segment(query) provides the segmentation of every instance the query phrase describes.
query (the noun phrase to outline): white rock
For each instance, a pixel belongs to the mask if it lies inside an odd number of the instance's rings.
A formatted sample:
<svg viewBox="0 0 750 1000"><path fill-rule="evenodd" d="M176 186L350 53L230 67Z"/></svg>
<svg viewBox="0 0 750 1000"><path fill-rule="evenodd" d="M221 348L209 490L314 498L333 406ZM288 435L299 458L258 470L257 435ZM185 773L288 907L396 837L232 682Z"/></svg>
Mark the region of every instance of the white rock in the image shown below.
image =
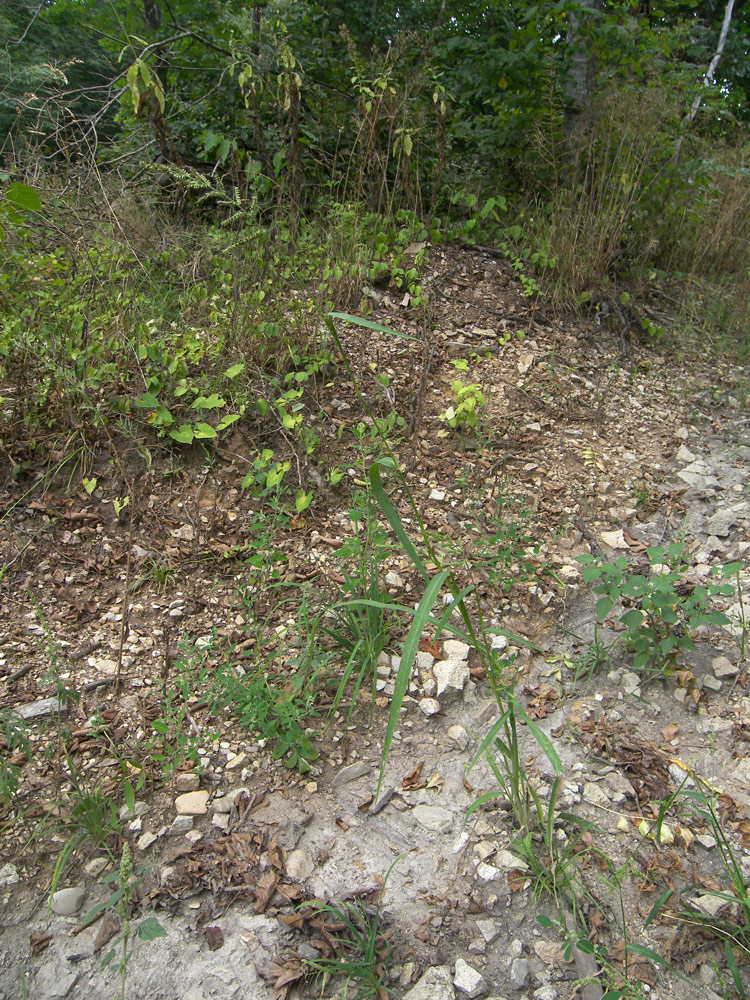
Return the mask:
<svg viewBox="0 0 750 1000"><path fill-rule="evenodd" d="M454 1000L455 992L452 984L449 966L437 966L426 971L416 985L404 995L403 1000Z"/></svg>
<svg viewBox="0 0 750 1000"><path fill-rule="evenodd" d="M493 943L500 933L500 926L494 921L489 919L477 920L477 926L482 936L487 944Z"/></svg>
<svg viewBox="0 0 750 1000"><path fill-rule="evenodd" d="M298 882L303 882L313 873L314 867L313 861L309 853L302 849L294 849L288 856L286 862L286 872L289 877Z"/></svg>
<svg viewBox="0 0 750 1000"><path fill-rule="evenodd" d="M466 729L461 725L453 725L448 728L446 735L460 750L464 750L468 744L469 740L469 735Z"/></svg>
<svg viewBox="0 0 750 1000"><path fill-rule="evenodd" d="M217 812L212 816L211 821L212 825L222 830L226 830L229 825L230 818L228 813Z"/></svg>
<svg viewBox="0 0 750 1000"><path fill-rule="evenodd" d="M137 848L142 851L147 850L158 838L154 833L147 831L141 835L136 844Z"/></svg>
<svg viewBox="0 0 750 1000"><path fill-rule="evenodd" d="M718 678L723 679L737 676L739 672L739 667L731 662L726 656L721 656L716 658L712 662L712 667L714 675Z"/></svg>
<svg viewBox="0 0 750 1000"><path fill-rule="evenodd" d="M460 662L467 660L471 649L469 645L461 641L452 639L448 639L443 642L444 657L449 660Z"/></svg>
<svg viewBox="0 0 750 1000"><path fill-rule="evenodd" d="M177 815L166 834L171 837L185 835L192 830L193 823L193 819L192 815Z"/></svg>
<svg viewBox="0 0 750 1000"><path fill-rule="evenodd" d="M81 908L87 891L82 887L70 887L59 890L52 895L51 900L51 907L52 911L60 915L67 916L73 915Z"/></svg>
<svg viewBox="0 0 750 1000"><path fill-rule="evenodd" d="M622 528L612 531L604 531L600 533L601 540L604 544L613 549L621 549L626 550L629 548L628 544L625 540Z"/></svg>
<svg viewBox="0 0 750 1000"><path fill-rule="evenodd" d="M433 716L439 713L441 709L441 703L434 698L426 697L419 700L419 707L423 714L428 717Z"/></svg>
<svg viewBox="0 0 750 1000"><path fill-rule="evenodd" d="M207 813L208 807L209 792L206 790L188 792L178 796L175 800L175 808L178 815L185 816L190 816L203 815Z"/></svg>
<svg viewBox="0 0 750 1000"><path fill-rule="evenodd" d="M450 833L454 823L454 815L448 810L440 806L420 805L416 805L412 811L414 818L418 823L426 828L437 832Z"/></svg>
<svg viewBox="0 0 750 1000"><path fill-rule="evenodd" d="M492 881L503 875L500 869L481 861L477 866L476 872L478 877L483 881Z"/></svg>
<svg viewBox="0 0 750 1000"><path fill-rule="evenodd" d="M459 698L470 676L469 666L464 662L457 662L453 660L441 660L435 664L433 670L437 686L437 696L443 704L450 704Z"/></svg>
<svg viewBox="0 0 750 1000"><path fill-rule="evenodd" d="M15 866L11 863L7 863L0 868L0 887L11 885L17 883L19 880L19 875Z"/></svg>
<svg viewBox="0 0 750 1000"><path fill-rule="evenodd" d="M683 444L679 449L676 456L676 460L681 463L690 464L696 460L696 456Z"/></svg>
<svg viewBox="0 0 750 1000"><path fill-rule="evenodd" d="M432 489L429 495L429 499L435 501L439 502L444 500L446 495L444 491L437 489Z"/></svg>
<svg viewBox="0 0 750 1000"><path fill-rule="evenodd" d="M456 962L454 979L453 980L455 986L471 998L475 998L481 996L487 992L487 984L484 978L481 974L462 959L458 959Z"/></svg>
<svg viewBox="0 0 750 1000"><path fill-rule="evenodd" d="M385 577L385 582L387 586L397 588L404 588L404 580L399 574L393 571L389 571Z"/></svg>

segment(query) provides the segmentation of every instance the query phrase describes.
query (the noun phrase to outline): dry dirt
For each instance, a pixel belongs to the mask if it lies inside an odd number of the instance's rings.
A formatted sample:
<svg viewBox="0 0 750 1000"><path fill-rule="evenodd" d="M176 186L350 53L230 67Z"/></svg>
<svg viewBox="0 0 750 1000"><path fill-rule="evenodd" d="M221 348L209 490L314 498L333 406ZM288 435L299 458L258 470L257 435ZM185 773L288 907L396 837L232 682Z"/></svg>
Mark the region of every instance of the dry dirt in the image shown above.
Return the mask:
<svg viewBox="0 0 750 1000"><path fill-rule="evenodd" d="M592 939L610 952L608 971L562 953L562 936L535 918L559 915L550 894L538 895L508 850L515 833L507 801L497 797L465 818L476 797L499 787L484 759L466 769L498 711L474 652L425 637L388 760L380 799L374 801L394 666L384 659L372 724L368 691L351 716L311 719L320 755L305 776L286 769L231 713L212 717L191 689L182 722L198 749L199 767L188 761L163 781L151 730L185 663L254 662L253 617L263 612L279 627L296 628L292 596L303 584L324 592L342 577L337 547L353 533L348 509L362 468L352 431L365 415L342 363L326 370L306 398L306 420L322 440L310 459L278 431L248 427L212 453L175 451L153 441L150 469L132 442L113 441L87 454L86 475L98 479L91 496L81 485L81 466L46 474L66 456L50 445L47 466L1 490L0 707L26 710L62 686L77 694L68 707L30 720L31 760L5 746L3 758L21 768L17 811L2 811L0 997L99 999L120 994L117 970L100 970L106 917L82 929L81 916L111 890L101 882L113 866L89 838L66 860L57 886L84 889L85 898L70 916L47 907L56 864L70 837L71 776L83 790L102 790L122 806L122 771L129 761L148 765L139 814L121 821L137 867L149 865L132 910L132 926L153 912L168 935L132 944L125 995L140 1000L215 1000L319 995L321 981L299 979L302 959L337 954L336 928L300 905L307 899L356 900L372 915L391 864L378 915L391 944L384 980L395 998L532 997L544 1000L599 996L623 971L632 994L666 999L733 995L721 942L668 910L644 928L655 899L668 887L694 899L728 883L715 846L695 813L669 814L676 842L658 846L636 828L680 782L679 761L724 795L722 817L742 871L750 877L749 701L741 628L704 628L675 676L645 680L630 673L631 655L616 643L608 660L589 672L592 640L611 646L618 637L613 623L595 633L594 598L574 557L593 550L643 566L645 546L684 539L692 583L713 567L744 559L748 547L750 438L746 373L676 340L621 342L617 330L550 319L525 300L512 269L489 251L436 247L425 280L432 306L415 324L400 292L371 290L372 319L413 335L417 344L341 323L356 376L377 418L396 410L404 419L396 452L427 529L456 560L460 584L474 582L487 621L529 641L531 648L511 641L503 655L516 655L520 701L552 741L565 769L557 808L596 824L581 845L582 910ZM283 581L299 587L248 598L256 572L260 502L238 488L259 440L291 460L290 482L316 491L312 507L283 525L274 542ZM488 407L478 430L444 435L450 381L457 376L482 385ZM421 596L420 579L397 549L382 570L395 601L413 605ZM480 564L481 532L516 525L521 538L512 560ZM543 799L553 785L553 769L526 727L523 758ZM206 812L174 826L177 795L196 786L207 793ZM690 985L624 948L625 940L655 951L690 979ZM436 692L435 662L468 666L458 687ZM331 460L347 471L336 488L322 479ZM402 491L387 484L404 519L412 515ZM126 495L133 510L116 516L113 501ZM326 995L341 995L342 983L332 980ZM582 992L587 973L601 984ZM108 840L119 857L122 839Z"/></svg>

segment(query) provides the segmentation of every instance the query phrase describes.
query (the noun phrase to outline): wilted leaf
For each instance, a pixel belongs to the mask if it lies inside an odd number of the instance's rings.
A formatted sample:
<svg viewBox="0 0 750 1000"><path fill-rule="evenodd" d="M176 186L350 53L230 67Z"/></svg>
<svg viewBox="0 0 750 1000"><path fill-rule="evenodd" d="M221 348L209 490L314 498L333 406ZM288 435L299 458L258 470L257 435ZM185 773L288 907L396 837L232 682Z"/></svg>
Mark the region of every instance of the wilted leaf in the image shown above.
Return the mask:
<svg viewBox="0 0 750 1000"><path fill-rule="evenodd" d="M257 913L264 913L274 894L279 881L279 874L275 870L264 873L258 880L255 890L255 898L254 905Z"/></svg>

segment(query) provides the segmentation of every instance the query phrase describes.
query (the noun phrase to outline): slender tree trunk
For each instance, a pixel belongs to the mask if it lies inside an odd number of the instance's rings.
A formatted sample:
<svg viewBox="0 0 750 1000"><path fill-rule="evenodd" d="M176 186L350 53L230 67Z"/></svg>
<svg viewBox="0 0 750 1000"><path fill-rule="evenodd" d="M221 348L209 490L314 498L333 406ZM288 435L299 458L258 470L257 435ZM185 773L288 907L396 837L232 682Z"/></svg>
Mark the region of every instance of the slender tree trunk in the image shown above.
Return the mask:
<svg viewBox="0 0 750 1000"><path fill-rule="evenodd" d="M569 55L569 66L565 96L565 104L563 124L563 134L566 162L571 174L575 174L581 153L581 141L589 118L591 98L593 91L595 67L583 29L584 19L590 16L599 6L599 0L582 0L581 7L571 13L568 26L567 43Z"/></svg>
<svg viewBox="0 0 750 1000"><path fill-rule="evenodd" d="M727 0L722 26L716 50L708 67L703 79L703 86L707 88L712 85L714 76L725 47L734 6L735 0ZM689 112L684 121L684 129L677 142L673 161L675 166L678 164L680 157L686 129L693 123L702 102L702 95L700 91L696 96Z"/></svg>

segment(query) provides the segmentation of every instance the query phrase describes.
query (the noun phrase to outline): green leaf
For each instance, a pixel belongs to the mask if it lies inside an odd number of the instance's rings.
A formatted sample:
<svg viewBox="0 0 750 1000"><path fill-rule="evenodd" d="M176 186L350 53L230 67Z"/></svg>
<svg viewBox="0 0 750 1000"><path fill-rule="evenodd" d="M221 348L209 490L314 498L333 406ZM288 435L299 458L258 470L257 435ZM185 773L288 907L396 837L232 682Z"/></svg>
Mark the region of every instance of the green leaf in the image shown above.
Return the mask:
<svg viewBox="0 0 750 1000"><path fill-rule="evenodd" d="M178 428L174 429L169 432L170 437L179 443L186 444L192 444L195 436L193 429L190 425L184 424Z"/></svg>
<svg viewBox="0 0 750 1000"><path fill-rule="evenodd" d="M5 199L15 208L21 211L31 211L40 212L42 209L42 204L38 194L34 189L25 184L18 182L14 182L5 190Z"/></svg>
<svg viewBox="0 0 750 1000"><path fill-rule="evenodd" d="M224 372L224 376L230 379L234 379L245 370L245 363L239 363L234 365L229 368Z"/></svg>
<svg viewBox="0 0 750 1000"><path fill-rule="evenodd" d="M159 405L159 400L152 392L145 392L140 398L135 401L136 405L148 408L157 408Z"/></svg>
<svg viewBox="0 0 750 1000"><path fill-rule="evenodd" d="M644 619L644 613L636 609L632 609L621 616L620 620L629 630L635 630L639 628Z"/></svg>
<svg viewBox="0 0 750 1000"><path fill-rule="evenodd" d="M603 621L606 619L614 605L614 601L609 597L604 596L599 599L596 604L596 614L599 621Z"/></svg>
<svg viewBox="0 0 750 1000"><path fill-rule="evenodd" d="M701 616L703 621L708 624L721 625L730 624L731 620L724 612L714 611Z"/></svg>
<svg viewBox="0 0 750 1000"><path fill-rule="evenodd" d="M300 491L296 494L295 501L295 507L298 514L301 513L309 507L313 497L313 492L308 492Z"/></svg>
<svg viewBox="0 0 750 1000"><path fill-rule="evenodd" d="M140 924L138 928L138 938L143 941L150 941L167 936L167 932L159 922L156 917L151 916L144 919Z"/></svg>
<svg viewBox="0 0 750 1000"><path fill-rule="evenodd" d="M201 422L195 425L194 429L195 439L211 439L216 437L217 435L216 429L210 425L204 422Z"/></svg>
<svg viewBox="0 0 750 1000"><path fill-rule="evenodd" d="M241 415L232 413L233 414L226 414L222 417L217 426L217 431L223 430L238 420L239 420Z"/></svg>
<svg viewBox="0 0 750 1000"><path fill-rule="evenodd" d="M215 393L208 397L204 396L199 396L192 404L192 408L199 409L214 409L222 407L226 405L225 400L217 394Z"/></svg>

